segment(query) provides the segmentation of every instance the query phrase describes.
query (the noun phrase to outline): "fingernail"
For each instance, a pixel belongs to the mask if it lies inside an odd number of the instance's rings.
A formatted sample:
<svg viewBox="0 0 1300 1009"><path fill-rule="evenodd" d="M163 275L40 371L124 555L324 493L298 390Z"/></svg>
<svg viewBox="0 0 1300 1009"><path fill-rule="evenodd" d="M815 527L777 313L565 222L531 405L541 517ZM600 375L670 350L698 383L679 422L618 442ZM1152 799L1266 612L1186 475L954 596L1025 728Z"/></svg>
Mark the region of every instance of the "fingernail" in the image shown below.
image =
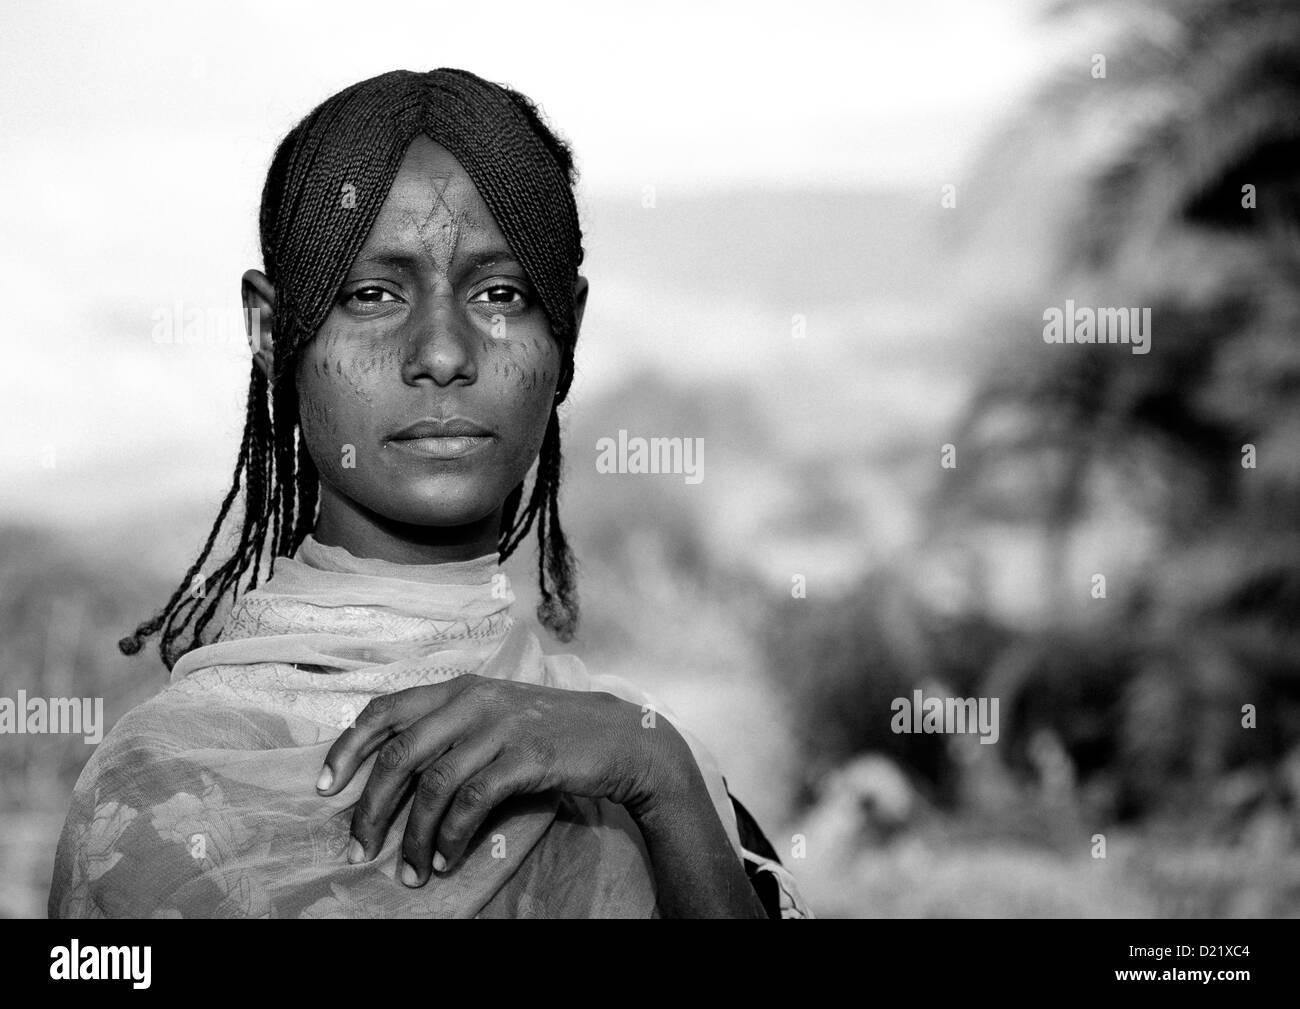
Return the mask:
<svg viewBox="0 0 1300 1009"><path fill-rule="evenodd" d="M435 872L441 872L445 870L446 866L446 860L442 854L438 852L435 852L432 861L432 866Z"/></svg>
<svg viewBox="0 0 1300 1009"><path fill-rule="evenodd" d="M348 862L352 864L357 864L365 860L365 853L362 845L358 840L353 839L349 847L347 855Z"/></svg>
<svg viewBox="0 0 1300 1009"><path fill-rule="evenodd" d="M333 773L330 767L327 765L322 768L315 787L320 791L326 791L331 787L334 779Z"/></svg>
<svg viewBox="0 0 1300 1009"><path fill-rule="evenodd" d="M419 885L418 872L408 863L404 863L401 875L402 882L409 887L415 887Z"/></svg>

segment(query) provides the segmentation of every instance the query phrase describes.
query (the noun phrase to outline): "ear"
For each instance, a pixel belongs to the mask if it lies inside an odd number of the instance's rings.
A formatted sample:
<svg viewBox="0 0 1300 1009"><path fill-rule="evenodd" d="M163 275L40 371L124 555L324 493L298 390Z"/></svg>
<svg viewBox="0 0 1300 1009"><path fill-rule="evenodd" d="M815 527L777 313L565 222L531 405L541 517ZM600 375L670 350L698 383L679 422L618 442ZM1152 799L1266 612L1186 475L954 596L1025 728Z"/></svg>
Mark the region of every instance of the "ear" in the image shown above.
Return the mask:
<svg viewBox="0 0 1300 1009"><path fill-rule="evenodd" d="M589 284L586 277L579 275L574 288L574 304L575 340L580 330L589 291Z"/></svg>
<svg viewBox="0 0 1300 1009"><path fill-rule="evenodd" d="M272 338L275 300L275 289L263 272L251 268L242 275L241 292L244 308L247 333L254 360L268 378L272 376L273 354L273 342Z"/></svg>

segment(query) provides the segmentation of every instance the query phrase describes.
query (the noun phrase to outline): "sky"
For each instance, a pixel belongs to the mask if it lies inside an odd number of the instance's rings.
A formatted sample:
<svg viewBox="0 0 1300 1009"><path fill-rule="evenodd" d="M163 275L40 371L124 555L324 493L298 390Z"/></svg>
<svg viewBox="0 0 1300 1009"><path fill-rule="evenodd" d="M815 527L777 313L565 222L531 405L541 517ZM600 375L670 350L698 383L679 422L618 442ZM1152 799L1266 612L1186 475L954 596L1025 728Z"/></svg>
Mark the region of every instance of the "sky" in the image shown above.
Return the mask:
<svg viewBox="0 0 1300 1009"><path fill-rule="evenodd" d="M0 515L52 516L78 505L77 494L107 509L115 480L128 497L143 459L162 483L224 485L242 421L248 355L237 320L239 275L258 262L255 225L260 186L275 143L313 105L345 85L388 69L460 66L528 93L577 150L581 206L640 200L650 186L660 201L741 187L806 190L936 186L958 173L990 126L1022 95L1043 59L1033 4L1001 0L913 0L864 3L705 3L649 5L504 3L450 7L432 3L10 3L0 13L0 229L0 283L7 309L0 335ZM160 326L196 310L204 314L205 345L159 343ZM636 276L606 278L623 299L590 308L588 323L635 301ZM612 355L587 370L614 383L620 367Z"/></svg>

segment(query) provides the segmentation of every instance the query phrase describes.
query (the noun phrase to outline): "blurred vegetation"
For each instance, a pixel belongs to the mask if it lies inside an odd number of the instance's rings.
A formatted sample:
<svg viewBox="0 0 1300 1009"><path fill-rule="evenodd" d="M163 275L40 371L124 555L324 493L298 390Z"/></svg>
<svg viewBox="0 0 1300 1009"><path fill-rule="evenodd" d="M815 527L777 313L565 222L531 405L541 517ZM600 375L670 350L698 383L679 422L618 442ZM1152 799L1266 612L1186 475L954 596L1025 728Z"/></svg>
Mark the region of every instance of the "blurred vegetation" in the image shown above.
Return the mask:
<svg viewBox="0 0 1300 1009"><path fill-rule="evenodd" d="M158 605L165 587L149 578L123 553L104 543L83 551L68 537L47 529L0 526L0 682L0 694L12 698L20 688L31 696L104 698L104 732L120 715L166 683L166 671L159 661L130 661L113 647L106 647ZM79 737L32 735L8 738L0 751L0 812L11 811L21 803L67 796L92 748Z"/></svg>
<svg viewBox="0 0 1300 1009"><path fill-rule="evenodd" d="M1051 254L1017 316L998 318L990 365L955 437L959 465L937 482L930 503L930 552L961 549L1001 531L1041 543L1046 617L1013 622L976 603L953 615L915 592L906 562L869 575L838 603L813 607L788 599L770 619L774 670L799 662L805 675L781 678L809 755L804 791L811 802L827 770L869 750L892 756L943 809L969 816L1010 801L1024 811L1054 782L1086 833L1072 840L1077 852L1105 825L1130 824L1225 846L1254 842L1293 855L1300 836L1300 159L1300 9L1291 2L1060 3L1059 19L1100 12L1119 25L1104 81L1091 77L1085 51L991 142L971 189L998 192L971 233L973 256L1031 189L1045 190ZM1003 736L996 755L971 780L949 739L889 733L888 701L925 685L934 693L1001 697ZM1039 312L1071 298L1078 304L1152 307L1151 353L1137 356L1126 347L1047 345ZM1230 907L1209 891L1245 882L1234 872L1206 887L1192 913L1296 913L1300 882L1292 860L1289 878L1252 881L1275 896ZM1089 551L1111 536L1136 551L1111 579L1105 602L1088 599ZM1245 704L1255 705L1257 728L1242 728ZM1255 186L1257 208L1242 206L1245 185ZM1256 466L1242 466L1246 445L1254 446Z"/></svg>
<svg viewBox="0 0 1300 1009"><path fill-rule="evenodd" d="M115 642L173 589L141 562L153 539L144 527L129 535L116 535L107 529L72 537L56 529L0 525L0 695L16 701L19 689L31 696L103 698L103 733L123 714L166 684L166 670L153 653L130 660L118 653ZM94 747L78 735L28 734L0 736L0 916L43 916L56 844L74 783Z"/></svg>

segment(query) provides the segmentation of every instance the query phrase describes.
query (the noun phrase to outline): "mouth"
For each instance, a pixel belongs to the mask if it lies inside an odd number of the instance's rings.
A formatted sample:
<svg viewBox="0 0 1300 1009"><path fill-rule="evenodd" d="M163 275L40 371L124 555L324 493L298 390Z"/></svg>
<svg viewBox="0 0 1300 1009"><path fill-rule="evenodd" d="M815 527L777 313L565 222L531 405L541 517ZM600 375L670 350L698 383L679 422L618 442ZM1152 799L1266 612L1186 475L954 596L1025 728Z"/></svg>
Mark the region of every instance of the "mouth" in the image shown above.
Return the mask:
<svg viewBox="0 0 1300 1009"><path fill-rule="evenodd" d="M496 438L495 433L479 423L463 418L454 417L446 419L425 418L400 430L389 437L388 444L400 451L429 459L459 459L482 450L490 445Z"/></svg>

